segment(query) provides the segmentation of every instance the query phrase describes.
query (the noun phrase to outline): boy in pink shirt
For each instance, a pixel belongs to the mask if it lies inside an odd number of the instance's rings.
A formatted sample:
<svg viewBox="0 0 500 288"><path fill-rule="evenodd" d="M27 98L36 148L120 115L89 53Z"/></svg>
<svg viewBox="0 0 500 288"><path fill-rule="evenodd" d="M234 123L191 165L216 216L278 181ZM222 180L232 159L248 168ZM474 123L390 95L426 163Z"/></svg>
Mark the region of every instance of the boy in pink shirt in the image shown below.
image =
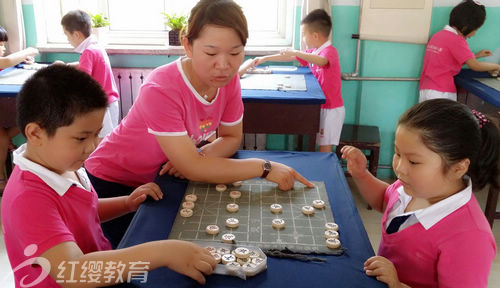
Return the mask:
<svg viewBox="0 0 500 288"><path fill-rule="evenodd" d="M342 157L347 160L348 169L361 193L370 206L384 213L381 224L382 238L377 256L369 258L365 263L364 268L367 275L376 277L390 287L448 287L452 288L487 287L491 265L496 254L496 246L491 229L471 190L479 190L488 184L498 187L499 135L498 129L488 118L460 103L447 99L432 99L420 103L407 110L399 119L395 139L395 151L393 159L393 168L398 179L392 186L376 178L366 170L366 158L361 150L351 146L342 147Z"/></svg>
<svg viewBox="0 0 500 288"><path fill-rule="evenodd" d="M419 87L419 102L431 99L440 98L447 98L456 101L457 97L456 92L456 87L454 83L454 76L458 74L465 63L473 70L478 71L489 71L497 74L500 70L500 65L494 63L482 62L478 61L477 58L491 55L491 51L487 50L482 50L475 54L469 48L466 38L472 37L485 21L486 14L485 7L477 3L477 1L467 0L454 7L451 12L449 24L442 30L432 36L427 45Z"/></svg>
<svg viewBox="0 0 500 288"><path fill-rule="evenodd" d="M5 190L1 205L1 219L6 248L14 274L16 287L57 287L75 285L79 287L97 287L108 286L130 280L126 276L134 263L143 263L143 273L161 266L166 266L180 273L186 274L201 283L205 282L203 274L210 274L215 266L215 260L205 249L184 241L156 241L120 250L111 250L110 242L104 236L99 223L133 211L149 196L158 201L163 195L157 184L149 183L136 189L128 196L99 200L82 165L94 148L108 101L99 84L88 75L71 67L53 65L35 73L24 85L18 96L18 123L27 142L14 152L15 168ZM108 267L107 275L103 267Z"/></svg>
<svg viewBox="0 0 500 288"><path fill-rule="evenodd" d="M98 45L96 40L91 34L91 20L90 15L83 11L79 10L75 10L67 13L61 20L61 24L69 42L74 47L76 52L81 54L79 62L70 63L68 64L74 66L92 76L101 86L108 98L108 107L103 122L103 128L100 133L100 138L103 138L111 133L111 131L119 124L119 98L118 91L116 86L111 68L109 57L104 49Z"/></svg>
<svg viewBox="0 0 500 288"><path fill-rule="evenodd" d="M302 65L308 65L314 75L317 79L326 98L326 102L321 105L320 130L317 136L317 142L320 152L332 152L333 145L338 145L343 124L345 117L345 110L341 94L341 77L339 59L337 51L330 43L329 36L331 31L332 23L330 16L323 9L316 9L308 14L301 22L304 41L309 49L304 52L293 50L284 50L280 54L261 57L256 58L251 66L259 65L267 61L273 61L290 62L296 60Z"/></svg>

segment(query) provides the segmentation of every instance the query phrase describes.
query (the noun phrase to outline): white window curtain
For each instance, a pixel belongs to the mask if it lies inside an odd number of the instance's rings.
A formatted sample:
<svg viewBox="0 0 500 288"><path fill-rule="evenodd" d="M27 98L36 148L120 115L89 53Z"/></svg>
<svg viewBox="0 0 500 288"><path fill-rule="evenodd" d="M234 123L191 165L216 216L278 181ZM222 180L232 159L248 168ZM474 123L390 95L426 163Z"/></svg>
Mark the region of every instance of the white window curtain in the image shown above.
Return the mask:
<svg viewBox="0 0 500 288"><path fill-rule="evenodd" d="M9 40L7 44L9 54L15 52L19 51L25 48L25 38L23 17L22 10L22 0L0 0L0 25L7 31Z"/></svg>
<svg viewBox="0 0 500 288"><path fill-rule="evenodd" d="M321 9L325 10L331 17L331 4L329 0L302 0L301 19L303 19L307 14L316 9ZM301 30L300 50L305 50L306 46L302 39L302 32ZM331 39L331 33L329 38Z"/></svg>

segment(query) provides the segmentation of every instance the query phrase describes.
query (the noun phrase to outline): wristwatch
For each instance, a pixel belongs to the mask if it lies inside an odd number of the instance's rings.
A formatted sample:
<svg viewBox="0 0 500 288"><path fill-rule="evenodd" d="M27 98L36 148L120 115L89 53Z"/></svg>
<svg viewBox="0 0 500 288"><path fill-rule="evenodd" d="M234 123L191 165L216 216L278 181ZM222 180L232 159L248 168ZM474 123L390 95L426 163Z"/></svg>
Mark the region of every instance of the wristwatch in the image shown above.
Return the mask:
<svg viewBox="0 0 500 288"><path fill-rule="evenodd" d="M271 162L269 160L265 160L265 162L263 164L263 172L261 176L261 178L266 178L270 171L271 171L272 165L271 167Z"/></svg>

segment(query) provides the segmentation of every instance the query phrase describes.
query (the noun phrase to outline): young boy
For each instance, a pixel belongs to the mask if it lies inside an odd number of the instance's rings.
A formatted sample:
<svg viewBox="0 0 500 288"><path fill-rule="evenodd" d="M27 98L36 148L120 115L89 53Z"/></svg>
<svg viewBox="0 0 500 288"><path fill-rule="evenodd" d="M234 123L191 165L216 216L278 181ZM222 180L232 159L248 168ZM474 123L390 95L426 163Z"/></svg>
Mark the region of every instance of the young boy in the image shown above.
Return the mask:
<svg viewBox="0 0 500 288"><path fill-rule="evenodd" d="M164 266L191 277L201 283L205 282L203 274L210 274L215 266L215 260L206 250L188 242L167 240L146 243L125 249L105 251L111 248L109 241L104 236L99 223L136 210L148 195L158 201L163 195L158 186L151 182L139 187L129 196L102 199L98 199L82 166L83 162L94 149L107 104L107 98L97 82L85 73L67 66L53 65L39 71L25 83L17 98L17 114L19 127L28 141L14 152L15 168L4 192L1 209L1 217L6 248L15 277L16 287L93 287L109 286L128 279L122 275L127 275L132 263L145 262L144 271ZM101 273L102 277L90 280L89 265L100 264L102 269L92 273ZM114 266L105 277L103 267ZM99 265L90 267L99 270Z"/></svg>
<svg viewBox="0 0 500 288"><path fill-rule="evenodd" d="M91 30L92 24L90 14L80 10L75 10L67 13L61 20L61 24L69 42L75 48L75 52L82 53L78 62L68 63L68 65L75 66L92 76L102 87L106 93L108 98L108 108L104 117L103 128L99 136L102 138L110 133L119 123L119 100L118 91L114 79L108 55L102 47L98 46L96 40L91 34Z"/></svg>
<svg viewBox="0 0 500 288"><path fill-rule="evenodd" d="M317 142L320 152L332 152L333 145L338 145L345 116L345 110L341 94L341 79L339 59L337 51L331 44L329 38L332 26L332 22L330 17L323 9L316 9L309 13L301 22L304 41L309 49L304 52L293 50L285 50L278 54L255 58L254 65L258 65L268 61L290 62L296 60L302 65L308 65L319 83L326 98L326 103L322 104L321 108L320 129L317 138Z"/></svg>

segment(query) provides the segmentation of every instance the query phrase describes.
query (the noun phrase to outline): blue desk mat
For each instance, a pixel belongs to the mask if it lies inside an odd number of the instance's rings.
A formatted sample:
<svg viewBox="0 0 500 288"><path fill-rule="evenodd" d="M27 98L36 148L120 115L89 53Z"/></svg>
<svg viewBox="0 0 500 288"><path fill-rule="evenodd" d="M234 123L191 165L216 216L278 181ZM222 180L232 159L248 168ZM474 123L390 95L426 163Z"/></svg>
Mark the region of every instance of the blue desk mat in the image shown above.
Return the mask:
<svg viewBox="0 0 500 288"><path fill-rule="evenodd" d="M374 253L358 213L342 169L334 153L303 152L243 151L238 151L234 158L261 158L279 162L291 166L311 181L324 181L331 204L335 220L342 229L340 240L346 252L340 256L321 256L328 261L324 263L303 262L296 260L268 257L268 269L253 277L243 280L235 277L216 275L208 276L206 287L324 287L325 285L335 287L387 287L372 277L368 277L363 270L363 264L366 259L374 255ZM118 248L122 248L150 241L167 239L186 189L187 182L167 176L158 177L157 182L165 193L164 198L157 202L149 201L141 205ZM146 283L133 282L133 287L202 287L193 280L166 268L160 268L150 272Z"/></svg>
<svg viewBox="0 0 500 288"><path fill-rule="evenodd" d="M495 107L500 108L500 91L494 89L474 79L475 78L491 78L488 72L477 72L470 69L462 69L460 73L455 77L455 83L459 86L474 94Z"/></svg>

